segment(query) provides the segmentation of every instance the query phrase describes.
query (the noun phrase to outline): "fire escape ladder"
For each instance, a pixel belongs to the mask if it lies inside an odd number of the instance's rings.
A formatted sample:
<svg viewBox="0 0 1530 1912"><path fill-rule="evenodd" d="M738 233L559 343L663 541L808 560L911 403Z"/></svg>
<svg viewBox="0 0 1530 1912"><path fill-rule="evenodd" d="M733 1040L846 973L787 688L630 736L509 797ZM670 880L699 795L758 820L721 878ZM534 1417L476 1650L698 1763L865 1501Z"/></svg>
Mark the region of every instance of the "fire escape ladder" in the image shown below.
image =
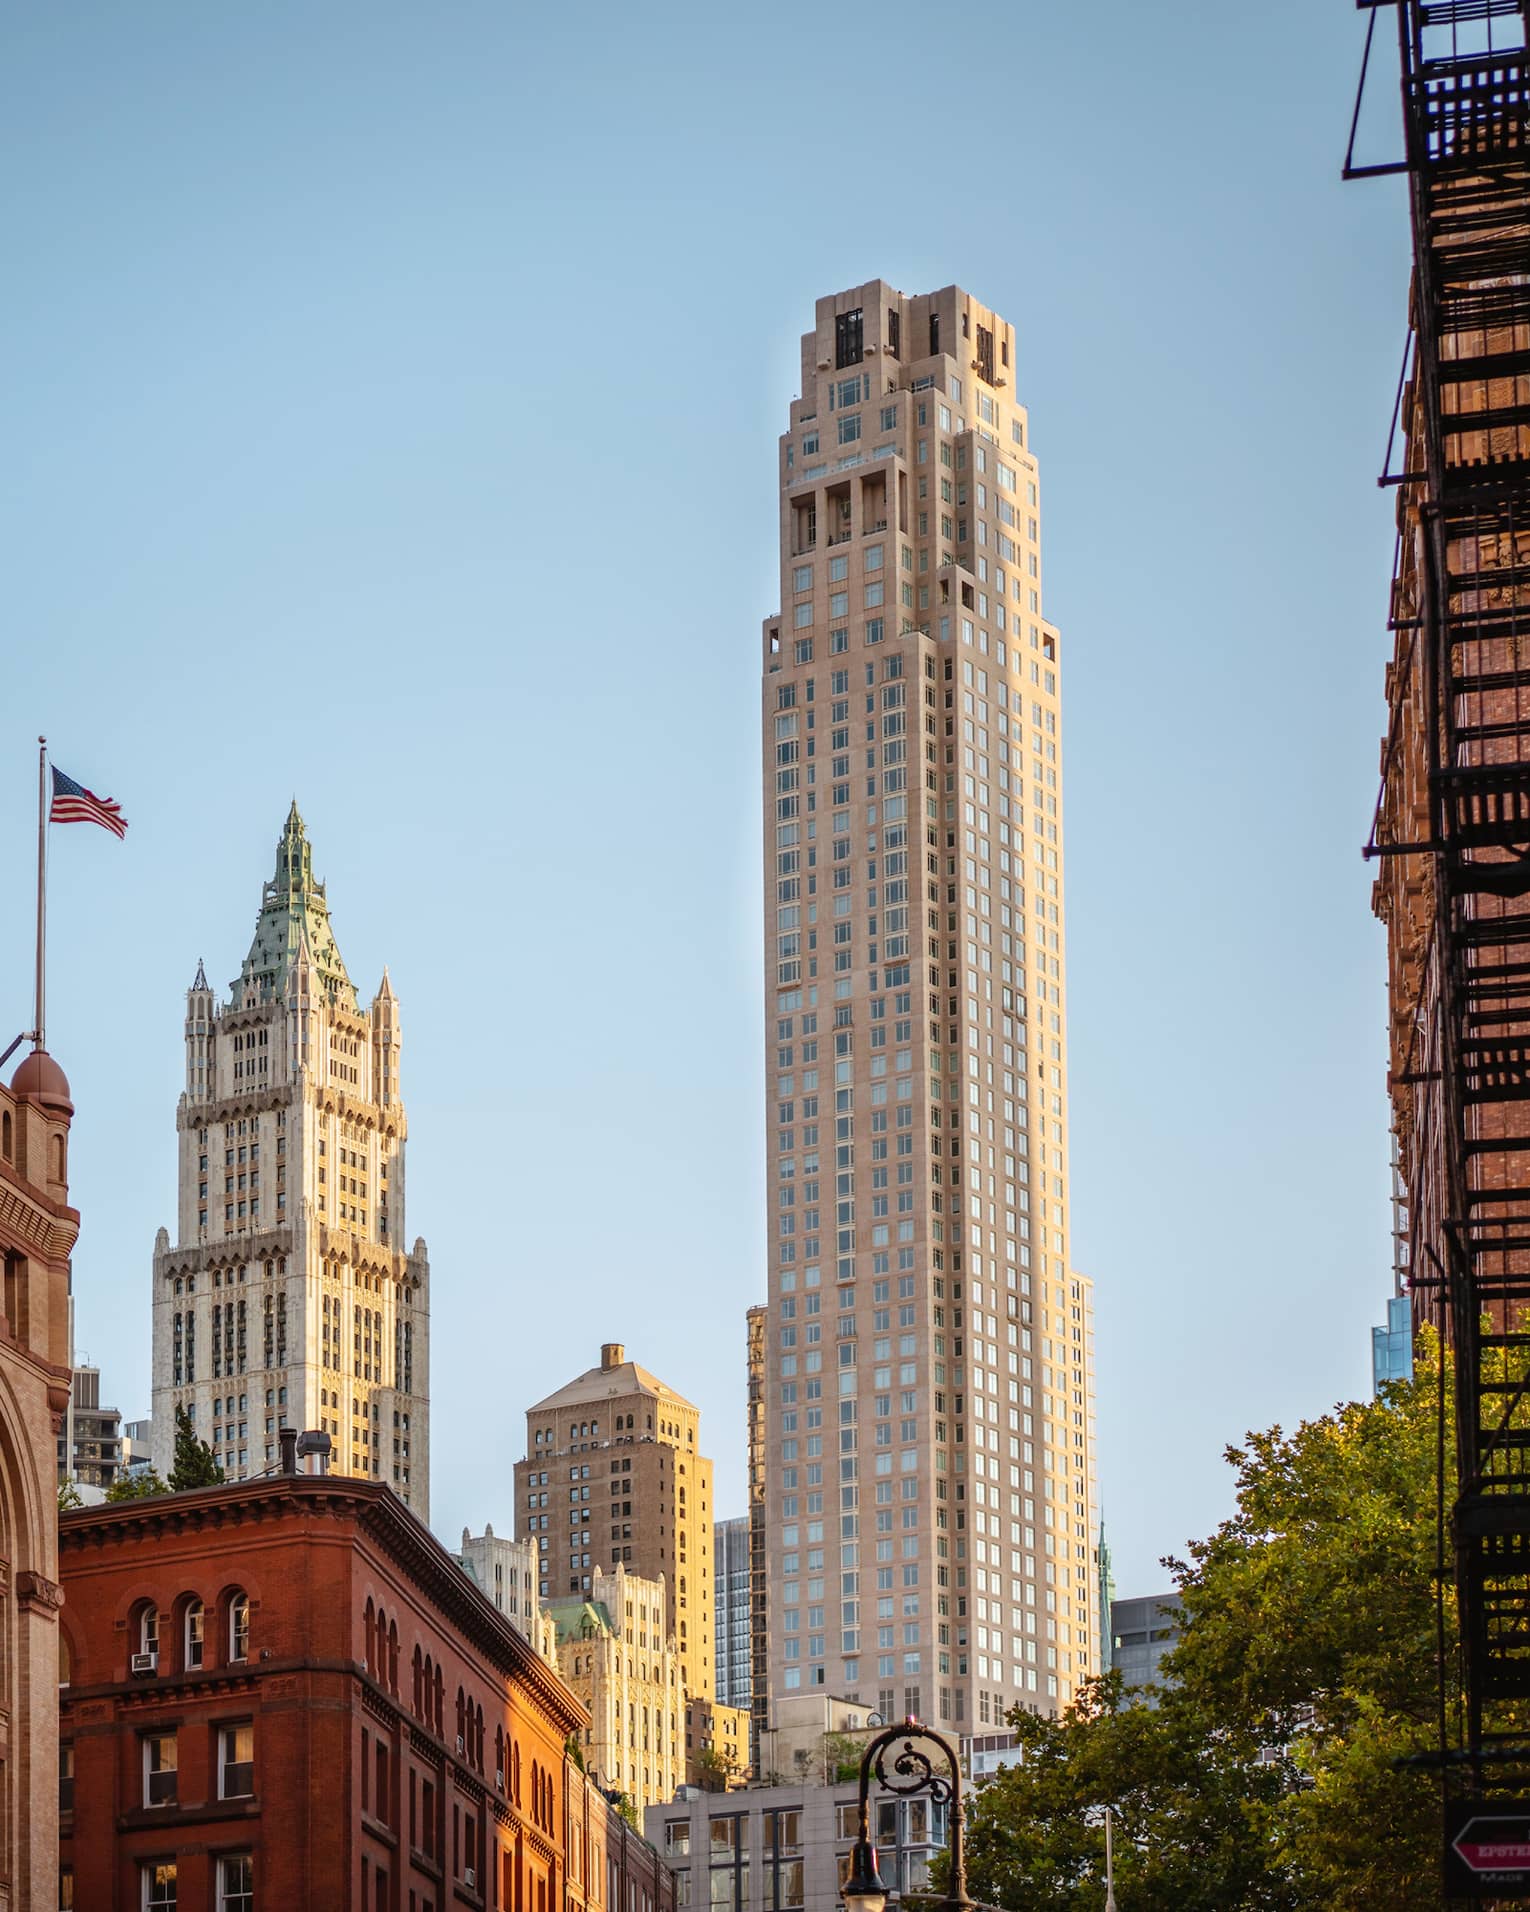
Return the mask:
<svg viewBox="0 0 1530 1912"><path fill-rule="evenodd" d="M1413 410L1407 510L1418 533L1421 665L1432 750L1429 784L1434 864L1449 1281L1449 1329L1455 1346L1458 1491L1452 1518L1470 1753L1481 1756L1506 1738L1505 1704L1530 1698L1530 127L1525 0L1401 0L1398 9L1415 252Z"/></svg>

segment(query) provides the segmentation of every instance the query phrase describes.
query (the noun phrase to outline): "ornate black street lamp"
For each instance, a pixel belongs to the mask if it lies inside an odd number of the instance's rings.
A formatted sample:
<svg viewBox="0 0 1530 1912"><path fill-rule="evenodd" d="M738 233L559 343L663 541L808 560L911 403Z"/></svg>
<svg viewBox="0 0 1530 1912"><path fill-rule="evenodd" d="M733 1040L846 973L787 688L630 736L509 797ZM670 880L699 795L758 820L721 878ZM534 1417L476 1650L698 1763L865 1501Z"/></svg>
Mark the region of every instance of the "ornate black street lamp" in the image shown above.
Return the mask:
<svg viewBox="0 0 1530 1912"><path fill-rule="evenodd" d="M883 1912L890 1892L879 1873L876 1848L870 1837L869 1799L872 1777L884 1792L903 1797L922 1795L949 1808L949 1885L941 1904L950 1912L972 1912L973 1904L966 1891L962 1787L958 1755L950 1743L941 1735L909 1717L903 1724L885 1729L868 1743L860 1765L858 1836L852 1852L850 1873L842 1894L848 1912ZM945 1760L948 1771L939 1771L930 1746Z"/></svg>

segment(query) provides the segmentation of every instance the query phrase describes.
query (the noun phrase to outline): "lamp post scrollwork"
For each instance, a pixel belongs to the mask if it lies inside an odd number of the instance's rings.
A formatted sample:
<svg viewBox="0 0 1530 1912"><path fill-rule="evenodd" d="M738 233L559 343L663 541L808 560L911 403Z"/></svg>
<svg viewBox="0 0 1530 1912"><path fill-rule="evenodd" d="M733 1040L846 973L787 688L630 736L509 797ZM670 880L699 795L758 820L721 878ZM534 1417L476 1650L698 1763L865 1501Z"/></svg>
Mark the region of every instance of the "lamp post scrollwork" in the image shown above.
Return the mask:
<svg viewBox="0 0 1530 1912"><path fill-rule="evenodd" d="M852 1852L850 1873L842 1893L848 1912L883 1912L890 1892L879 1873L877 1851L870 1835L869 1803L872 1780L886 1794L904 1797L923 1796L949 1809L949 1886L943 1902L950 1912L972 1912L966 1888L962 1783L957 1750L940 1734L911 1718L878 1734L868 1744L862 1757L859 1780L858 1836Z"/></svg>

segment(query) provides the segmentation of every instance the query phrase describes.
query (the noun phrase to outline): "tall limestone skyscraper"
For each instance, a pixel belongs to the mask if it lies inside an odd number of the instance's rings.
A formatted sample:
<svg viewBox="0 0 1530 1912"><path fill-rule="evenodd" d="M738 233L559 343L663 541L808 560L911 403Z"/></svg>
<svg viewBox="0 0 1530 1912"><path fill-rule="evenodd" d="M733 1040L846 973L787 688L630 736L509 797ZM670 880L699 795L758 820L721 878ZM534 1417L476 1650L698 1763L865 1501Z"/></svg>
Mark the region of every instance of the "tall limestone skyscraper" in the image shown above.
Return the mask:
<svg viewBox="0 0 1530 1912"><path fill-rule="evenodd" d="M294 802L278 845L275 877L265 884L253 942L227 1002L218 1005L200 962L186 1002L186 1087L178 1105L179 1189L177 1244L159 1230L153 1268L153 1434L155 1466L166 1475L173 1459L176 1409L183 1405L231 1479L257 1474L278 1460L277 1429L283 1424L330 1433L334 1469L388 1482L423 1519L429 1517L429 1268L423 1239L405 1248L405 1112L400 1098L401 1016L386 971L369 1008L362 1007L334 939L323 884L315 880L304 824Z"/></svg>
<svg viewBox="0 0 1530 1912"><path fill-rule="evenodd" d="M1059 634L1042 613L1039 476L1018 391L1015 329L955 286L911 297L875 281L818 301L779 458L781 610L765 623L763 674L768 1171L772 1222L764 1380L770 1698L818 1692L969 1733L1000 1725L1011 1706L1057 1711L1098 1663L1091 1292L1069 1259Z"/></svg>

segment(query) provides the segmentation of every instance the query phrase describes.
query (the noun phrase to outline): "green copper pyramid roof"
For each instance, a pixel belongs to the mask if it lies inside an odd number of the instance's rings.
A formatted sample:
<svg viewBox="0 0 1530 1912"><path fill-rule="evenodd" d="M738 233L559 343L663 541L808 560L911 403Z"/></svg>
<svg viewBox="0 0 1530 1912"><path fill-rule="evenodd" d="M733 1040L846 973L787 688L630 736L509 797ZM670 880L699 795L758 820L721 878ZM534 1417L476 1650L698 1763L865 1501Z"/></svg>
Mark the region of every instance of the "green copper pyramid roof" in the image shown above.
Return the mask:
<svg viewBox="0 0 1530 1912"><path fill-rule="evenodd" d="M265 885L253 942L233 991L237 1003L252 986L260 1001L284 994L290 971L301 955L305 957L315 977L315 985L346 1010L359 1011L359 1003L331 930L324 886L312 876L310 844L294 799L278 846L275 877Z"/></svg>
<svg viewBox="0 0 1530 1912"><path fill-rule="evenodd" d="M543 1611L554 1620L558 1644L562 1645L571 1640L594 1638L604 1633L616 1635L617 1630L605 1605L577 1595L564 1598L556 1598L543 1603Z"/></svg>

